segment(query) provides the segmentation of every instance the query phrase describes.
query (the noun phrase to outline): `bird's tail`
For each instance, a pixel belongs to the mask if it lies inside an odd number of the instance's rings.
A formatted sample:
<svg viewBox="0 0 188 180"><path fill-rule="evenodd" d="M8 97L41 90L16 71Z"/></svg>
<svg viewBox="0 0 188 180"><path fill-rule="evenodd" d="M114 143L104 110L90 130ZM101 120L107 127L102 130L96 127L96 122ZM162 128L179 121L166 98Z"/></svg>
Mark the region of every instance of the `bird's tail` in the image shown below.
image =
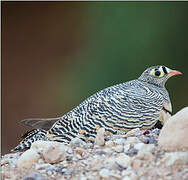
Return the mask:
<svg viewBox="0 0 188 180"><path fill-rule="evenodd" d="M11 150L12 152L15 151L19 151L24 150L30 148L31 145L34 141L41 140L45 141L49 140L47 136L46 137L46 132L48 131L41 129L34 129L30 131L25 133L22 137L23 139L19 144L18 146L17 146Z"/></svg>

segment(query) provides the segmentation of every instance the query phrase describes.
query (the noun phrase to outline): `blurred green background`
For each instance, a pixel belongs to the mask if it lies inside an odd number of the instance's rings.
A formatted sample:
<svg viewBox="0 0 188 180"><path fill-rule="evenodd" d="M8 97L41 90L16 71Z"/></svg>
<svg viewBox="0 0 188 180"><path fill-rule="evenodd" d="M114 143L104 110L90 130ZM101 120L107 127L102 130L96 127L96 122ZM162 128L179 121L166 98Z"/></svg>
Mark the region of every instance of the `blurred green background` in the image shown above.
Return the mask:
<svg viewBox="0 0 188 180"><path fill-rule="evenodd" d="M187 98L188 86L187 82L188 48L188 2L1 2L2 6L2 152L6 153L12 148L18 144L20 137L28 128L22 126L19 121L25 118L36 117L54 117L62 115L76 106L83 100L97 91L109 86L137 78L148 66L163 64L170 68L183 72L184 76L174 77L169 80L166 86L169 91L173 107L173 114L187 105Z"/></svg>

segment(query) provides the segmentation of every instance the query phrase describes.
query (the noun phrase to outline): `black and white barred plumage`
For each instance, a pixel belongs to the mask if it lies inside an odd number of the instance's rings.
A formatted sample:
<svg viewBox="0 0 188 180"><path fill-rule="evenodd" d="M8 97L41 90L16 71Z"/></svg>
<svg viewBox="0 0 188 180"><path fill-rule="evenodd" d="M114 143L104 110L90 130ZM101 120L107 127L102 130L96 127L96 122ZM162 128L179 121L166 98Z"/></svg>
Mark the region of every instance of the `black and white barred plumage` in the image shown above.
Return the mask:
<svg viewBox="0 0 188 180"><path fill-rule="evenodd" d="M20 150L31 147L32 142L39 140L49 140L62 142L66 143L70 142L73 137L78 137L86 141L92 138L95 138L97 131L100 127L104 127L106 134L110 134L125 133L132 129L136 128L147 129L152 128L159 120L163 124L169 118L172 111L170 99L167 91L164 85L168 78L174 75L182 74L181 73L163 66L154 66L145 70L139 78L135 80L112 86L98 92L87 99L71 111L59 118L47 119L47 121L39 119L37 120L34 119L24 120L24 124L41 129L36 129L26 134L26 136L14 150Z"/></svg>

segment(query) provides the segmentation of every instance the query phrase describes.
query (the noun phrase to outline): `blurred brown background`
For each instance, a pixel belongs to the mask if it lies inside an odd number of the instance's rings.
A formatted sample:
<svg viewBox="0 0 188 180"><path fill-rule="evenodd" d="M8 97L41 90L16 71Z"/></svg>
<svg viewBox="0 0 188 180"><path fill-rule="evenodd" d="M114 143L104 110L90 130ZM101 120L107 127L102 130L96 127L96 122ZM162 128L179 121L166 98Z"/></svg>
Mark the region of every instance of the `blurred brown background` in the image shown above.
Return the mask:
<svg viewBox="0 0 188 180"><path fill-rule="evenodd" d="M83 29L84 13L81 6L77 5L67 4L65 7L63 4L59 6L54 3L41 3L37 2L27 3L10 2L6 3L3 3L2 12L3 19L2 32L2 39L3 43L2 50L2 71L3 76L2 93L3 93L2 100L2 120L2 136L3 152L6 152L18 143L19 137L25 130L18 122L22 119L29 117L55 117L65 112L72 103L67 102L61 108L59 105L61 101L64 101L64 98L57 95L61 90L62 83L65 86L69 86L63 82L63 77L59 78L59 72L63 72L66 71L66 64L72 54L76 54L82 46L85 46L84 34L87 33L87 28ZM62 76L68 76L65 72ZM65 91L64 96L67 96Z"/></svg>
<svg viewBox="0 0 188 180"><path fill-rule="evenodd" d="M188 9L188 3L132 3L128 2L108 3L95 2L89 3L77 2L2 2L2 152L5 153L18 144L19 138L28 128L22 126L19 121L25 118L36 117L54 117L59 116L70 110L87 97L95 92L108 86L138 77L143 70L151 65L162 64L181 71L185 74L183 78L175 78L168 83L168 87L174 107L174 112L185 106L187 101L187 95L186 93L188 89L186 72L187 68L188 48L187 44L188 40L188 25L187 21Z"/></svg>

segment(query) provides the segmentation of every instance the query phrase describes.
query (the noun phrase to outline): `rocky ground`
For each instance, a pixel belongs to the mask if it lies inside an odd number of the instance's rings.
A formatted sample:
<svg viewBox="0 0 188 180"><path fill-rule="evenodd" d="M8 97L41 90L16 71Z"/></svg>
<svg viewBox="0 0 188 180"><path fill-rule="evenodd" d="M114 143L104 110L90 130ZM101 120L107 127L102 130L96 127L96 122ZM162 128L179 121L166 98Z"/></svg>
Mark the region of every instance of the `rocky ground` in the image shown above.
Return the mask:
<svg viewBox="0 0 188 180"><path fill-rule="evenodd" d="M188 118L182 118L181 112L172 117L172 123L178 123L177 128L172 131L172 126L168 124L160 131L159 129L147 130L134 129L125 135L104 136L104 128L99 129L97 136L94 143L86 143L77 138L73 139L69 145L65 145L61 143L48 141L38 141L33 143L31 148L27 151L7 154L1 158L1 175L3 180L62 180L66 179L95 180L117 180L121 179L126 180L188 180L188 151L187 147L188 141ZM172 143L174 134L175 135L174 139L180 138L177 144ZM182 137L182 131L186 131L185 137ZM170 140L167 133L171 133L171 138ZM188 107L186 111L188 116ZM180 120L177 119L181 116ZM183 122L184 124L179 127ZM184 109L183 112L185 114Z"/></svg>

